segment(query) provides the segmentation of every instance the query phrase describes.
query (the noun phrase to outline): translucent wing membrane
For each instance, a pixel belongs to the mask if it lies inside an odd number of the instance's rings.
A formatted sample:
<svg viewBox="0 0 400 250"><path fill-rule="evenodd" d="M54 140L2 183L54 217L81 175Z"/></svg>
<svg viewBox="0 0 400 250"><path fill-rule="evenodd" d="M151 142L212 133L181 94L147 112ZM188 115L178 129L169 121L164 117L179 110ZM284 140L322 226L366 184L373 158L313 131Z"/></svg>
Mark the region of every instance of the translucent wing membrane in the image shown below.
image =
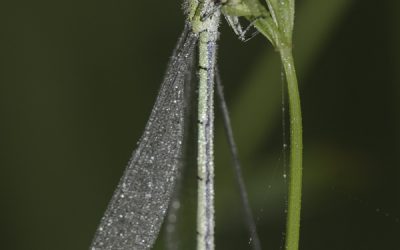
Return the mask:
<svg viewBox="0 0 400 250"><path fill-rule="evenodd" d="M150 249L156 239L166 212L174 187L182 157L184 135L185 131L185 84L191 71L192 59L198 38L190 31L190 27L186 26L180 38L168 65L166 74L143 135L116 189L98 228L90 250L115 250Z"/></svg>

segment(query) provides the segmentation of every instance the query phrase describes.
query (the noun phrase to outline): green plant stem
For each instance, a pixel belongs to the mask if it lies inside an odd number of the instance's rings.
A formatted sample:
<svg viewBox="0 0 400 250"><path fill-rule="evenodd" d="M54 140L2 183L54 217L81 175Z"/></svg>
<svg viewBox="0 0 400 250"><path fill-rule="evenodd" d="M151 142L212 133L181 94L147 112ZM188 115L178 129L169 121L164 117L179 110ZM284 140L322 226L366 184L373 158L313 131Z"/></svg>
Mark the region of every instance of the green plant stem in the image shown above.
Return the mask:
<svg viewBox="0 0 400 250"><path fill-rule="evenodd" d="M290 167L288 192L288 205L285 249L290 250L298 250L300 235L301 207L302 183L302 156L303 152L302 133L302 120L300 100L300 96L298 88L298 84L292 52L292 36L294 13L294 0L281 1L284 3L283 9L277 2L272 1L268 3L271 16L266 16L262 19L255 21L254 25L273 45L279 51L286 77L289 100L290 120ZM251 2L255 5L255 0L246 0L246 3ZM264 7L260 6L257 8L261 9Z"/></svg>
<svg viewBox="0 0 400 250"><path fill-rule="evenodd" d="M223 10L225 14L237 16L243 16L252 22L255 28L259 30L261 34L265 36L279 52L286 76L289 100L290 120L290 148L291 152L290 163L288 206L285 249L289 250L298 250L300 234L301 202L302 186L302 152L303 148L302 139L302 122L300 98L296 73L292 52L292 35L294 19L295 5L295 0L267 0L268 9L257 0L242 0L241 4L228 6Z"/></svg>
<svg viewBox="0 0 400 250"><path fill-rule="evenodd" d="M300 98L297 79L291 47L286 47L279 50L286 77L289 99L290 121L290 146L291 152L289 182L288 205L285 248L288 250L297 250L299 245L300 231L301 206L302 184L302 153L303 149L302 134L302 120Z"/></svg>
<svg viewBox="0 0 400 250"><path fill-rule="evenodd" d="M254 68L248 73L243 82L245 82L234 97L236 101L230 106L232 123L236 128L235 132L237 143L240 147L240 155L242 159L249 159L266 138L271 137L274 121L278 120L281 102L280 93L282 87L278 84L266 84L280 81L280 74L276 73L281 69L276 62L275 53L269 49L262 53L261 58ZM355 1L349 0L322 1L317 0L304 0L298 6L295 27L298 35L293 37L295 46L293 51L296 62L296 73L299 78L308 75L311 66L319 56L326 43L340 24ZM248 183L248 193L252 194L253 206L265 206L264 192L258 192L258 187L265 184L265 177L270 174L269 168L264 167L270 165L269 157L265 156L261 162L258 158L256 163L251 161L243 162L260 171L252 171L246 174L252 181ZM223 166L228 164L229 152L225 149L225 139L222 134L216 133L217 148L222 148L217 165ZM230 209L227 201L230 197L226 196L217 201L217 209L221 211ZM229 183L225 180L221 180L216 187L222 194L228 192ZM223 213L218 216L219 221L229 225L231 221L227 213ZM324 174L318 178L317 183L312 183L317 186L330 178ZM279 187L274 195L281 194L280 183L273 183L272 186ZM310 155L314 155L316 149L307 145ZM221 168L217 168L216 176L225 174ZM250 113L255 114L243 120L243 113ZM261 109L257 108L264 104L267 98L269 104ZM313 13L319 13L318 22L316 22ZM400 12L400 2L397 8L392 9ZM271 199L279 199L273 196L267 201L272 203ZM320 157L328 157L319 155L315 160L320 161ZM305 86L308 82L302 82L301 87ZM400 29L399 31L398 41L400 45ZM400 101L400 87L398 94ZM234 215L240 216L239 212ZM217 131L221 130L220 126Z"/></svg>

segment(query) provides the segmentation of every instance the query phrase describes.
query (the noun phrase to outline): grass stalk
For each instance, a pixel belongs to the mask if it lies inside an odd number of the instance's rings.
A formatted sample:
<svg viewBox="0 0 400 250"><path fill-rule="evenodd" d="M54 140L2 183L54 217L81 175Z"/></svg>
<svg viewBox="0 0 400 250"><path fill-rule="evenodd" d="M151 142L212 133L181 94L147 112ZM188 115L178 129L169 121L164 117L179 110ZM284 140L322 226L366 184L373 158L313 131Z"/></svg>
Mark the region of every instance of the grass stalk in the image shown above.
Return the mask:
<svg viewBox="0 0 400 250"><path fill-rule="evenodd" d="M301 111L300 98L296 73L291 48L284 48L280 50L280 54L286 77L289 100L290 120L290 167L289 182L288 205L285 248L288 250L297 250L299 245L300 233L301 204L302 188L302 156L303 152L302 129L302 116Z"/></svg>
<svg viewBox="0 0 400 250"><path fill-rule="evenodd" d="M242 5L229 8L229 13L240 14L241 13L248 19L253 22L255 27L264 35L279 52L285 73L289 99L290 121L290 156L290 163L288 205L285 248L288 250L297 250L299 245L300 233L301 203L302 181L302 156L303 152L302 131L302 120L300 98L296 73L292 51L292 38L295 7L294 0L273 0L267 1L268 7L267 9L257 0L243 0L243 4L248 7L246 8Z"/></svg>

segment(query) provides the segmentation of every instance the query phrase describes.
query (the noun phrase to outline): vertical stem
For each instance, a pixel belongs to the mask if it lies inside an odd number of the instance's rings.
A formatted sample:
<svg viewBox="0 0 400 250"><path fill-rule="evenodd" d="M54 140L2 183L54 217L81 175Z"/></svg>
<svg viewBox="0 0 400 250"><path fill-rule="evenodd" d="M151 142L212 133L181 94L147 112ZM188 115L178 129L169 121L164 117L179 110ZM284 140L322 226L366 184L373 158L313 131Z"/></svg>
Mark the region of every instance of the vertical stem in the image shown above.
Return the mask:
<svg viewBox="0 0 400 250"><path fill-rule="evenodd" d="M212 250L215 248L214 243L214 227L215 223L214 214L214 155L213 157L214 131L214 72L216 56L216 43L218 36L218 29L220 12L218 10L213 12L212 16L206 20L202 21L199 33L199 89L198 112L198 190L197 231L197 250ZM204 6L208 6L206 1Z"/></svg>
<svg viewBox="0 0 400 250"><path fill-rule="evenodd" d="M303 148L302 135L302 120L300 100L298 85L291 48L285 48L280 49L280 54L286 76L288 87L290 118L290 143L291 151L289 181L288 208L286 234L286 239L285 248L288 250L297 250L299 245L300 228L301 206L302 184L302 152Z"/></svg>
<svg viewBox="0 0 400 250"><path fill-rule="evenodd" d="M295 1L291 0L267 1L268 10L257 0L243 0L252 14L246 14L248 19L253 20L256 16L258 20L254 23L254 27L260 31L278 50L280 54L287 81L288 88L290 119L290 163L288 203L286 238L285 248L288 250L297 250L299 246L300 230L301 205L302 183L302 152L303 148L302 137L302 121L300 99L297 80L292 52L292 34L294 18L294 13ZM264 13L261 17L258 13Z"/></svg>
<svg viewBox="0 0 400 250"><path fill-rule="evenodd" d="M206 64L200 64L199 72L200 78L199 84L198 121L198 208L197 215L198 219L197 228L198 237L197 250L214 249L214 245L213 240L214 232L214 170L213 147L213 122L214 118L213 101L213 77L209 76L210 72L207 60L201 59L198 61ZM207 43L202 42L203 35L200 35L200 58L203 55L207 56ZM205 35L207 33L201 33Z"/></svg>
<svg viewBox="0 0 400 250"><path fill-rule="evenodd" d="M213 237L214 233L214 172L213 149L213 122L214 118L213 101L213 76L210 76L211 73L209 67L207 58L199 60L201 64L199 69L200 73L199 92L198 115L198 199L198 230L197 228L198 237L197 250L210 249L214 249ZM207 33L204 33L200 37L200 57L204 56L208 57L207 44L202 42Z"/></svg>

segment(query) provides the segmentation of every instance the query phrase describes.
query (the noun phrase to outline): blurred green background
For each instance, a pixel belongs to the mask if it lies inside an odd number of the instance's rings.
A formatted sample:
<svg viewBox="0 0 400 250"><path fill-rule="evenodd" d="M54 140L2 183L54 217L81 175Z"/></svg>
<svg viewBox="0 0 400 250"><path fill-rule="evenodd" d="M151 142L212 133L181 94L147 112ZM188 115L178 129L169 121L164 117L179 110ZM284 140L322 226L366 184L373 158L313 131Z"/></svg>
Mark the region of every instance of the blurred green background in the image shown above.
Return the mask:
<svg viewBox="0 0 400 250"><path fill-rule="evenodd" d="M104 210L143 129L158 91L169 56L182 29L184 20L179 1L40 1L1 1L0 9L0 249L87 249ZM302 96L305 154L301 249L400 249L398 238L400 234L400 159L399 111L400 89L400 5L399 1L313 0L298 0L295 30L295 54ZM278 56L260 35L246 43L240 43L224 21L222 28L218 58L249 193L264 249L282 249L284 227L285 183L282 177L281 72ZM217 117L216 145L217 181L216 241L217 249L250 249L221 122ZM181 235L182 241L193 242L194 214L190 214L187 235ZM195 189L183 188L188 204L195 205ZM157 249L164 249L160 241Z"/></svg>

